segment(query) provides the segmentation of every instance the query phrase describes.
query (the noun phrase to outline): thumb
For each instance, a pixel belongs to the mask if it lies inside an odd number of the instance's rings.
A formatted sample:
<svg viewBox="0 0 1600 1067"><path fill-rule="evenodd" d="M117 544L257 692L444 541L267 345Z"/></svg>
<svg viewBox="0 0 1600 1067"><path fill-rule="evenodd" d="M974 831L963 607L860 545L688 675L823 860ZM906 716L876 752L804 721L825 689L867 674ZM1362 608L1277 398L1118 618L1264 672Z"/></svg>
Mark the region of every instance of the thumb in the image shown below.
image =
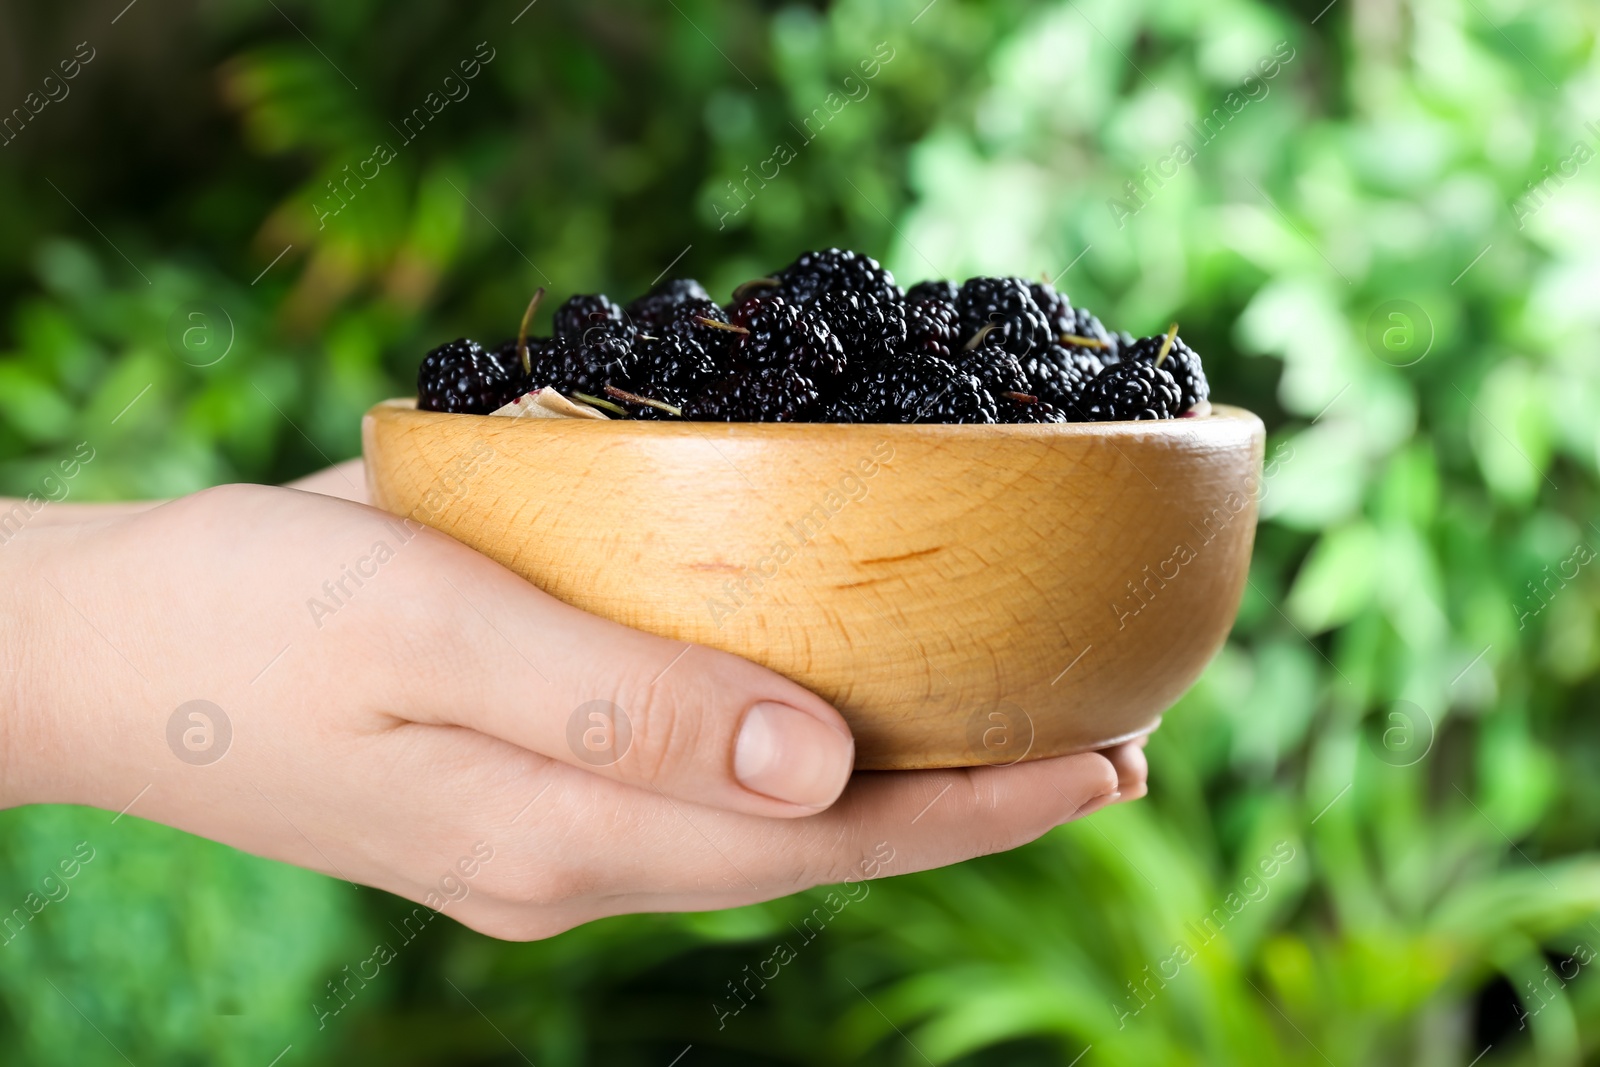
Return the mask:
<svg viewBox="0 0 1600 1067"><path fill-rule="evenodd" d="M470 697L457 688L434 709L448 708L451 721L616 780L662 792L670 797L729 810L771 817L807 816L831 805L843 791L853 767L854 743L845 720L825 701L798 684L751 662L721 651L646 634L568 606L475 554L467 568L456 568L451 587L468 606L456 614L464 648L474 650Z"/></svg>

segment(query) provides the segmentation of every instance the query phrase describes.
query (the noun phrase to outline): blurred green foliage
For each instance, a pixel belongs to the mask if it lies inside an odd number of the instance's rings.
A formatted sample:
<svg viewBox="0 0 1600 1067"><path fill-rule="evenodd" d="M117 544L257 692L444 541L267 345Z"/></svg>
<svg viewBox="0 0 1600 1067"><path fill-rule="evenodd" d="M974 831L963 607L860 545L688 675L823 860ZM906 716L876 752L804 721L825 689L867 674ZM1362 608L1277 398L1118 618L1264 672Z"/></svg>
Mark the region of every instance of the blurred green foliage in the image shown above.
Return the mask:
<svg viewBox="0 0 1600 1067"><path fill-rule="evenodd" d="M1234 638L1151 743L1152 795L1005 856L878 883L721 1028L716 1005L822 895L728 913L605 921L541 944L509 945L437 924L323 1030L311 1007L403 909L391 899L107 813L41 808L0 816L0 907L19 905L81 840L97 850L61 899L0 948L0 1043L7 1063L755 1064L1576 1064L1600 1058L1600 979L1572 960L1600 948L1600 739L1594 723L1600 643L1595 567L1552 583L1579 547L1599 545L1600 163L1600 10L1582 0L1317 0L1287 4L843 0L835 5L512 1L464 10L419 1L117 2L80 11L0 6L0 105L9 110L83 40L96 57L0 154L0 492L27 493L81 440L98 450L71 488L75 500L177 494L228 479L281 480L357 453L359 413L406 384L422 350L457 334L510 335L530 290L638 292L669 266L722 292L808 248L841 243L880 254L905 281L982 271L1057 275L1075 301L1138 333L1176 319L1207 358L1215 395L1261 412L1271 432L1257 556ZM482 42L494 56L413 138L399 126ZM395 155L329 219L330 191L381 144Z"/></svg>

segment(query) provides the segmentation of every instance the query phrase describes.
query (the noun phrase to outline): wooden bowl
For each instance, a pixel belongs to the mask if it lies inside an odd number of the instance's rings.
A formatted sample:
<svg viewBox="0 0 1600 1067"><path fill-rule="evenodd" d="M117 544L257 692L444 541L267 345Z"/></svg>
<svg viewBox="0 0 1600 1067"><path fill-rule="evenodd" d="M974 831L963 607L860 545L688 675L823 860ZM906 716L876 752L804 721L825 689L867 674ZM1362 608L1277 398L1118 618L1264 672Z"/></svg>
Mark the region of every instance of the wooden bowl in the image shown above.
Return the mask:
<svg viewBox="0 0 1600 1067"><path fill-rule="evenodd" d="M411 401L388 401L370 410L363 426L368 481L375 505L448 533L570 604L646 631L731 651L786 674L832 702L852 725L861 769L896 769L1005 763L1107 747L1153 729L1221 645L1237 611L1253 542L1264 431L1256 415L1221 406L1207 416L1173 421L1019 426L760 424L524 419L418 412Z"/></svg>

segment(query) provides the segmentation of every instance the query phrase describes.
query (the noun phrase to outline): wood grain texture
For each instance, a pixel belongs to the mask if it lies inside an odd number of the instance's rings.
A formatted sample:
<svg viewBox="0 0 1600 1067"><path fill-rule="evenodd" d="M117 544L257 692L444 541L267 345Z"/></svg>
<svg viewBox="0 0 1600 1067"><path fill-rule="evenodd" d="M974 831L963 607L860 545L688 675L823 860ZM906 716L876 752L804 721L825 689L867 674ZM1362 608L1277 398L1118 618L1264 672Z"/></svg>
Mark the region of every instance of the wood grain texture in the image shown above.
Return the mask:
<svg viewBox="0 0 1600 1067"><path fill-rule="evenodd" d="M861 769L898 769L1005 763L1098 748L1149 730L1198 675L1225 638L1240 601L1254 535L1264 427L1250 412L1220 406L1208 417L1159 422L1017 426L739 424L507 419L417 412L411 401L389 401L369 411L362 429L373 503L434 527L488 555L565 602L643 630L743 655L797 680L836 705L854 729Z"/></svg>

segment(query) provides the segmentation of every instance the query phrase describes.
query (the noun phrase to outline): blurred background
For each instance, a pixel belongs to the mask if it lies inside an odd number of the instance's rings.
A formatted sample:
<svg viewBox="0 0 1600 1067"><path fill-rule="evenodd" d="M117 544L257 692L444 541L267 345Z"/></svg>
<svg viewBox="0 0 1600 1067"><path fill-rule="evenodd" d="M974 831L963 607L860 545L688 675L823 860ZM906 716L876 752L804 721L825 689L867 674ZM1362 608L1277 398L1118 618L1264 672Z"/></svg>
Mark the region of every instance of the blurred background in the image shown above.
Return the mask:
<svg viewBox="0 0 1600 1067"><path fill-rule="evenodd" d="M1600 459L1600 61L1600 9L1582 0L1423 0L721 3L704 0L506 0L466 6L407 0L108 0L61 6L3 0L0 35L0 492L101 500L180 494L226 480L282 481L359 452L358 417L376 399L406 393L423 351L457 335L510 336L531 290L639 292L664 271L701 278L717 296L813 247L842 244L878 255L904 282L981 272L1048 276L1114 327L1150 334L1174 319L1205 357L1216 396L1260 412L1270 431L1257 552L1235 635L1151 743L1152 793L1008 855L877 883L752 997L731 994L826 892L720 914L610 919L539 944L499 944L446 921L431 925L356 993L329 998L409 909L395 899L106 812L41 808L0 813L0 913L22 906L64 858L81 860L63 896L0 937L0 1059L9 1064L921 1064L1572 1064L1600 1062L1600 775L1597 463ZM50 475L85 442L95 455L65 484Z"/></svg>

